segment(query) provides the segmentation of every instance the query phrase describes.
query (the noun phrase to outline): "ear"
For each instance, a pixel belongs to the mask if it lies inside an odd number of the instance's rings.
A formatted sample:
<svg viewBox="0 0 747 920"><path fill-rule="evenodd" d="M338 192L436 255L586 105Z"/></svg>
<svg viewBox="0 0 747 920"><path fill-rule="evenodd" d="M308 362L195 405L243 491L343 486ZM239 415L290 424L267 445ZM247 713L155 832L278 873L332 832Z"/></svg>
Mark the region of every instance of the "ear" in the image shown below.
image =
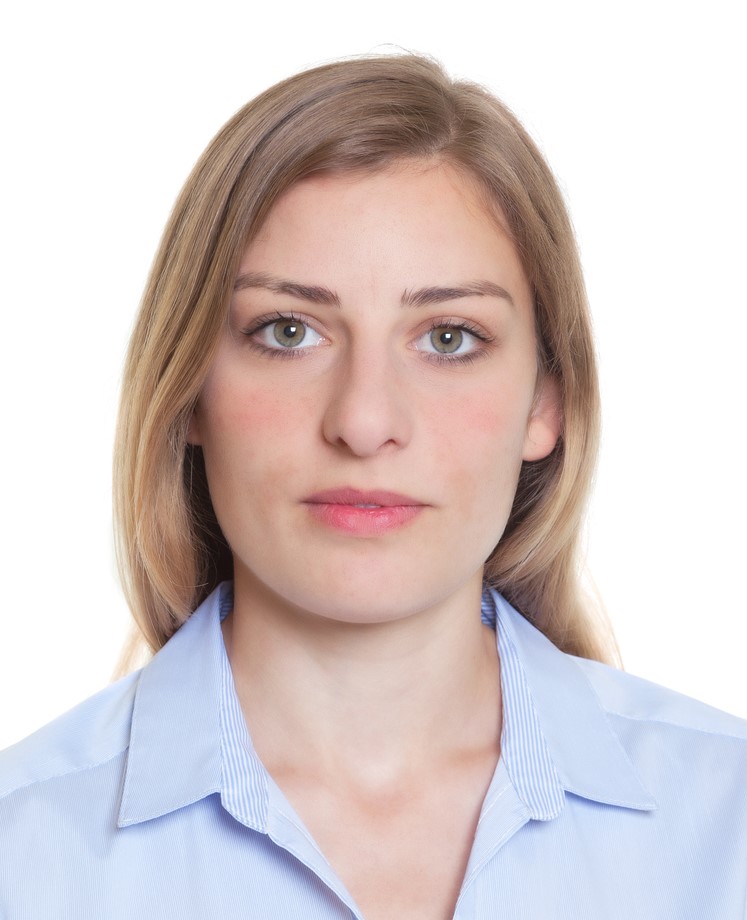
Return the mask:
<svg viewBox="0 0 747 920"><path fill-rule="evenodd" d="M558 379L547 375L539 384L527 425L522 458L525 461L534 461L546 458L553 450L560 436L562 428L561 391Z"/></svg>
<svg viewBox="0 0 747 920"><path fill-rule="evenodd" d="M198 410L196 405L192 411L189 421L186 436L187 443L193 446L199 446L202 442L198 417Z"/></svg>

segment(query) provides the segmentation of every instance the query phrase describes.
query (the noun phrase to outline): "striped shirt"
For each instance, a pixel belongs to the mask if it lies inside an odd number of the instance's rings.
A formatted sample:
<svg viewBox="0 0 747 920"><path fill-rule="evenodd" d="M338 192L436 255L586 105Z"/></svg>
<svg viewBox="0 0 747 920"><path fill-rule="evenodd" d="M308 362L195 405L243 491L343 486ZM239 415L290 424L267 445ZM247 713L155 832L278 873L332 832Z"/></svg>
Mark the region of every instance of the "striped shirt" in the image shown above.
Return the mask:
<svg viewBox="0 0 747 920"><path fill-rule="evenodd" d="M133 918L251 920L363 920L360 910L255 752L237 698L219 624L233 603L229 582L218 587L146 667L111 686L0 755L0 919L5 920L129 920ZM623 920L745 920L747 916L747 723L609 667L562 653L496 593L486 590L481 617L496 630L501 666L503 721L500 759L486 796L454 915L459 920Z"/></svg>

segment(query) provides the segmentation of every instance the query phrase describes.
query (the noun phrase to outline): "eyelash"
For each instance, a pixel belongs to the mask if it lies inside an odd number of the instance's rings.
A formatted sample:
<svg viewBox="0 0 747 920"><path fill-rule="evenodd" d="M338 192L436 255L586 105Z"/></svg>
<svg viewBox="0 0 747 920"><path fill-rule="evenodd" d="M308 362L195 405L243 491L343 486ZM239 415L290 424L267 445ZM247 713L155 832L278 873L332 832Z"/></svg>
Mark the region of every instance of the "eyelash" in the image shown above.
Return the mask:
<svg viewBox="0 0 747 920"><path fill-rule="evenodd" d="M281 321L288 321L310 326L310 324L294 313L290 312L284 313L276 312L258 317L250 326L241 330L243 335L247 337L249 345L260 354L275 358L290 359L305 357L309 349L299 348L272 348L254 340L252 336L271 325Z"/></svg>
<svg viewBox="0 0 747 920"><path fill-rule="evenodd" d="M438 329L451 329L466 332L481 343L481 347L462 354L442 354L435 352L419 351L427 360L440 365L468 364L486 355L487 347L493 343L495 339L468 321L458 320L448 317L433 319L423 335L427 335ZM277 312L258 317L251 325L240 331L247 339L250 346L261 354L282 359L294 359L304 357L312 350L313 346L294 348L272 348L255 341L252 336L271 325L281 321L295 322L313 328L312 324L292 312Z"/></svg>
<svg viewBox="0 0 747 920"><path fill-rule="evenodd" d="M469 364L482 357L486 356L488 347L495 341L494 337L490 336L481 329L468 321L446 317L434 319L423 335L427 335L438 329L451 329L466 332L481 343L480 347L464 353L451 355L434 352L420 352L430 361L440 365Z"/></svg>

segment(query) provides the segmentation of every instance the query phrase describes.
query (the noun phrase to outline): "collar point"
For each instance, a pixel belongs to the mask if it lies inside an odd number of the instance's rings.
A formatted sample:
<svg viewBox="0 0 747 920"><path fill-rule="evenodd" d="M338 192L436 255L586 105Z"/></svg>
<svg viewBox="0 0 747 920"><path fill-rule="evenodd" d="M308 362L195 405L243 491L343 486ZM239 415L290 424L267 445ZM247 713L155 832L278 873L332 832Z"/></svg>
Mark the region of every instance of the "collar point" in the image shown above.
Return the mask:
<svg viewBox="0 0 747 920"><path fill-rule="evenodd" d="M652 812L658 810L658 804L655 798L643 787L638 790L630 790L630 795L620 795L620 789L616 790L617 794L600 790L583 790L566 786L566 793L600 805L645 812Z"/></svg>

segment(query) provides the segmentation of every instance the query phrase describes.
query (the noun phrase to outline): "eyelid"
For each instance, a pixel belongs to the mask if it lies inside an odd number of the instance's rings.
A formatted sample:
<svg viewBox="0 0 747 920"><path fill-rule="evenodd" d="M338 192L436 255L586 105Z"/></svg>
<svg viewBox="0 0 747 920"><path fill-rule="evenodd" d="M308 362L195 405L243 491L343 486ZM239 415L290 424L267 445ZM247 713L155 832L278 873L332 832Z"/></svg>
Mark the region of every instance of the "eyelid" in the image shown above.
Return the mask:
<svg viewBox="0 0 747 920"><path fill-rule="evenodd" d="M263 354L273 357L284 357L295 358L307 355L323 342L329 342L328 338L316 328L316 323L305 316L292 310L284 311L277 310L258 316L240 329L242 335L248 339L251 346ZM426 328L411 341L410 348L420 353L426 359L436 363L451 364L466 363L487 355L490 346L496 339L482 327L466 319L449 316L441 316L430 319ZM257 334L267 329L274 324L284 321L301 324L318 336L319 341L307 344L300 343L296 346L283 347L280 343L273 345L257 340ZM473 340L467 351L443 352L425 347L421 347L418 343L437 329L451 329L460 331Z"/></svg>
<svg viewBox="0 0 747 920"><path fill-rule="evenodd" d="M448 361L457 361L468 357L473 358L484 352L487 347L496 339L482 328L467 320L450 317L438 317L431 320L424 332L420 333L415 341L414 348L425 355ZM445 329L458 330L473 340L472 345L468 351L450 352L440 352L436 349L430 350L426 348L419 347L417 343L428 337L437 329Z"/></svg>
<svg viewBox="0 0 747 920"><path fill-rule="evenodd" d="M456 317L452 315L435 316L428 320L427 331L431 331L436 328L447 327L462 329L467 331L479 339L488 343L493 342L496 338L491 334L481 325L462 317Z"/></svg>
<svg viewBox="0 0 747 920"><path fill-rule="evenodd" d="M276 311L256 317L249 323L241 327L241 334L249 339L251 344L265 353L279 354L285 356L296 356L320 345L321 341L308 344L299 343L297 347L284 347L280 344L272 345L256 340L255 336L279 322L291 322L302 325L315 334L323 342L327 337L318 331L314 323L302 315L292 311Z"/></svg>

